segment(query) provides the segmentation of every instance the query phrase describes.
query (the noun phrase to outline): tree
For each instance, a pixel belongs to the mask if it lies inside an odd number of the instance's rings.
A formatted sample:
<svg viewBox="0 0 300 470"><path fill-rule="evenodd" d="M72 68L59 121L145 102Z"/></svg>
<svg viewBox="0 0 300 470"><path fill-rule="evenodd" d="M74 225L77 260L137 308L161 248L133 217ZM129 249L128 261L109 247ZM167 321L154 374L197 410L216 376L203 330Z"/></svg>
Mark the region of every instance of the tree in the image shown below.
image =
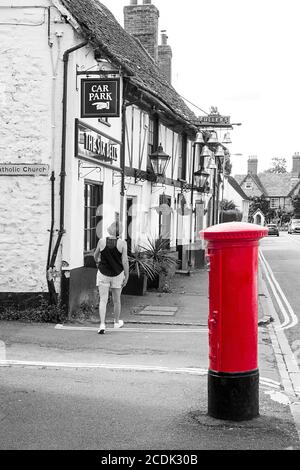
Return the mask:
<svg viewBox="0 0 300 470"><path fill-rule="evenodd" d="M259 208L266 218L266 216L269 210L270 203L266 200L264 196L263 195L259 197L253 197L251 198L251 202L249 208L249 220L252 220L254 214Z"/></svg>
<svg viewBox="0 0 300 470"><path fill-rule="evenodd" d="M241 221L242 219L242 214L237 208L236 204L231 200L229 201L225 199L223 199L220 203L220 215L219 220L220 218L220 223L225 222L237 221Z"/></svg>
<svg viewBox="0 0 300 470"><path fill-rule="evenodd" d="M224 172L226 175L230 175L232 171L232 165L230 157L230 154L228 150L225 150L225 155L224 168Z"/></svg>
<svg viewBox="0 0 300 470"><path fill-rule="evenodd" d="M220 203L220 209L224 211L233 210L237 209L236 208L236 205L232 200L228 201L227 199L223 199Z"/></svg>
<svg viewBox="0 0 300 470"><path fill-rule="evenodd" d="M266 170L266 173L283 174L287 172L287 163L285 158L274 157L273 159L272 157L272 166L270 169Z"/></svg>
<svg viewBox="0 0 300 470"><path fill-rule="evenodd" d="M226 175L230 175L232 171L232 164L230 158L231 157L226 155L225 158L225 163L224 170Z"/></svg>
<svg viewBox="0 0 300 470"><path fill-rule="evenodd" d="M270 208L270 201L268 201L263 195L259 197L255 197L251 198L251 201L249 209L249 217L248 217L250 222L253 222L253 215L259 208L261 211L264 215L267 223L271 222L276 215L276 210Z"/></svg>

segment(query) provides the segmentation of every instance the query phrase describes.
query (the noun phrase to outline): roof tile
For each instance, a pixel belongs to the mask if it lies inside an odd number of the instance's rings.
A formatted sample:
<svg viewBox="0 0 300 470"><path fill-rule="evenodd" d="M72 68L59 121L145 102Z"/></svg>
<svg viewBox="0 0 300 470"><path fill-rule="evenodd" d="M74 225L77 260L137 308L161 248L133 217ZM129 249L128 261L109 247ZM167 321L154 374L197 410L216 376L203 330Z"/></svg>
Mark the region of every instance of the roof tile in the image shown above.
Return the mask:
<svg viewBox="0 0 300 470"><path fill-rule="evenodd" d="M169 107L177 116L191 126L197 118L172 86L163 75L158 66L143 47L141 43L123 29L109 10L99 0L61 0L63 5L66 7L81 27L83 35L90 40L93 45L102 49L110 59L122 67L130 69L134 75L130 77L130 81L151 94Z"/></svg>

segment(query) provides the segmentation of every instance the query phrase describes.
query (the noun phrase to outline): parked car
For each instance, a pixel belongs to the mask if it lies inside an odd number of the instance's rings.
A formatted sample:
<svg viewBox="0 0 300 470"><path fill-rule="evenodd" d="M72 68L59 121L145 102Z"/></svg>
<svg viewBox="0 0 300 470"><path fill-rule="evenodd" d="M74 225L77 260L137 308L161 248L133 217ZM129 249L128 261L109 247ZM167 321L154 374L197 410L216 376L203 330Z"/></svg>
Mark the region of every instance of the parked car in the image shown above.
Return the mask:
<svg viewBox="0 0 300 470"><path fill-rule="evenodd" d="M300 233L300 219L292 219L289 224L288 227L288 233L291 234L296 233Z"/></svg>
<svg viewBox="0 0 300 470"><path fill-rule="evenodd" d="M267 224L268 231L268 235L272 235L279 236L279 230L277 225L270 223L272 224Z"/></svg>

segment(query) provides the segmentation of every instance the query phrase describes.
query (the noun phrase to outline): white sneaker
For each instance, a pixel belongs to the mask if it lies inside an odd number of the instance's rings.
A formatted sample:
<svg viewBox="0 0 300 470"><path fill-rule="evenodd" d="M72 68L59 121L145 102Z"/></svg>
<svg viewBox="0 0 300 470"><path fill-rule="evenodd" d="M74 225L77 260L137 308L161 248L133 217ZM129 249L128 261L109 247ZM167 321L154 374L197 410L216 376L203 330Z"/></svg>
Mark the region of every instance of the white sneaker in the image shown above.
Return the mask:
<svg viewBox="0 0 300 470"><path fill-rule="evenodd" d="M104 324L100 324L100 326L98 330L98 334L105 334L105 326Z"/></svg>
<svg viewBox="0 0 300 470"><path fill-rule="evenodd" d="M116 329L121 328L125 325L124 324L123 320L119 320L119 322L115 322L114 324L114 328Z"/></svg>

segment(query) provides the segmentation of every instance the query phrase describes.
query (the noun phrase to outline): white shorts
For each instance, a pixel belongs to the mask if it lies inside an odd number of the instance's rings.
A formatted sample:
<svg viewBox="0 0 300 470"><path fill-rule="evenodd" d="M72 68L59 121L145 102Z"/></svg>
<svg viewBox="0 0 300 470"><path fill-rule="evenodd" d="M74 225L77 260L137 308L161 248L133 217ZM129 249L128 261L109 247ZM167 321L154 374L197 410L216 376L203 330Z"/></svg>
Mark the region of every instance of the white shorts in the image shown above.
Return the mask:
<svg viewBox="0 0 300 470"><path fill-rule="evenodd" d="M104 286L108 288L112 288L121 289L125 276L124 271L122 271L118 276L110 277L112 276L107 276L103 275L98 269L97 273L96 286L100 286L100 285Z"/></svg>

